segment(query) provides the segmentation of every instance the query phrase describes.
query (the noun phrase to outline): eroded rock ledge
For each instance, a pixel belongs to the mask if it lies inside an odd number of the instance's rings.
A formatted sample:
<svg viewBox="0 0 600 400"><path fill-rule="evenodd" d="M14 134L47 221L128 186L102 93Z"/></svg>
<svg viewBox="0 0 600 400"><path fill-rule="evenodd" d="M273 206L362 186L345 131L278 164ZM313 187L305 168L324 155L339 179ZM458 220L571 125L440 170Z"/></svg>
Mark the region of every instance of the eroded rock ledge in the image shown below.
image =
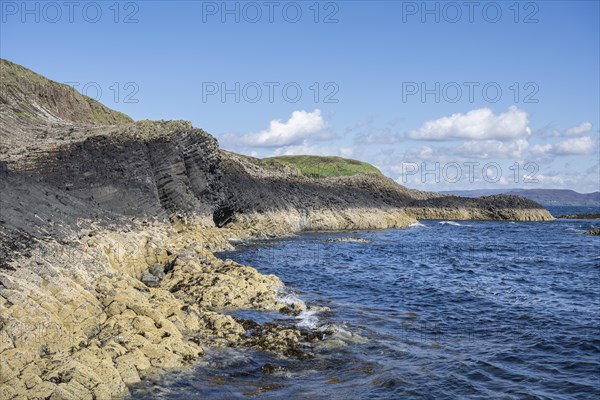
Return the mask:
<svg viewBox="0 0 600 400"><path fill-rule="evenodd" d="M137 382L149 372L158 369L180 368L189 365L203 355L203 347L243 345L292 354L304 354L299 348L304 334L296 329L273 326L269 328L269 335L248 335L243 321L236 321L223 310L245 308L289 311L290 305L278 300L277 293L284 286L276 276L260 274L253 268L215 258L210 251L227 245L225 232L216 229L179 226L179 233L168 224L155 223L128 232L93 228L67 245L52 241L33 246L29 256L14 260L15 271L0 270L0 398L107 399L127 394L127 385ZM139 279L150 270L160 270L163 275L155 288L145 284Z"/></svg>

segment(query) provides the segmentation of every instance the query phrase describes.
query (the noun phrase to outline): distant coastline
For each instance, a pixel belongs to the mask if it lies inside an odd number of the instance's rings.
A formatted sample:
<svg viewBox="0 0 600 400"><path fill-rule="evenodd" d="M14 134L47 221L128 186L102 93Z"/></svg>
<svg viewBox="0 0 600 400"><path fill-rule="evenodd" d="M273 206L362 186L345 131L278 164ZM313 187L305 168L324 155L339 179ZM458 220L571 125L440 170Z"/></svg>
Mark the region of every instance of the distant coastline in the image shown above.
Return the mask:
<svg viewBox="0 0 600 400"><path fill-rule="evenodd" d="M595 220L596 219L600 219L600 213L591 213L587 214L572 214L560 215L555 218L572 219L591 219Z"/></svg>
<svg viewBox="0 0 600 400"><path fill-rule="evenodd" d="M558 206L584 206L600 208L600 192L580 193L572 190L562 189L482 189L478 190L441 191L440 193L465 197L476 197L501 194L508 194L521 196L537 202L545 207Z"/></svg>

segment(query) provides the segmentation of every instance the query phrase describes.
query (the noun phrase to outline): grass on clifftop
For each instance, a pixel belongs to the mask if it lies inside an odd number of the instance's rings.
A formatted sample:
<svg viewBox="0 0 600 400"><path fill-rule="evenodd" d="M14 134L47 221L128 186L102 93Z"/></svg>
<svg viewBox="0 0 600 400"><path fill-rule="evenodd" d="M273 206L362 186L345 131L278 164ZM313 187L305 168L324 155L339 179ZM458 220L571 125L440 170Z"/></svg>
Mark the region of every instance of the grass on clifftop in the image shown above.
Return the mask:
<svg viewBox="0 0 600 400"><path fill-rule="evenodd" d="M368 163L356 160L332 156L317 156L300 155L296 156L281 156L262 159L266 164L271 165L278 163L292 165L299 169L303 175L313 177L326 177L351 176L359 173L382 174L377 168Z"/></svg>
<svg viewBox="0 0 600 400"><path fill-rule="evenodd" d="M82 94L69 85L53 81L22 66L5 59L0 58L0 91L3 95L0 107L5 107L13 111L20 119L32 119L39 110L32 108L31 104L37 104L66 120L74 122L80 122L105 125L123 125L132 123L133 119L125 114L107 107L98 101Z"/></svg>

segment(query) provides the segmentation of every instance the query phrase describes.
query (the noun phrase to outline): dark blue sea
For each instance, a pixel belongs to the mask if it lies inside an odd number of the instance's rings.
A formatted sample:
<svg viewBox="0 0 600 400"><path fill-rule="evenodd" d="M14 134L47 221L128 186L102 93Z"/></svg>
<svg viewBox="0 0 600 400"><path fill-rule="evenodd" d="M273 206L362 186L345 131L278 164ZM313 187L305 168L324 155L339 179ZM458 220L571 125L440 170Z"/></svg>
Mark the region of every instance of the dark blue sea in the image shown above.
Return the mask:
<svg viewBox="0 0 600 400"><path fill-rule="evenodd" d="M157 397L177 399L213 398L374 399L600 399L600 237L583 234L587 229L600 226L600 220L562 220L529 223L430 220L407 229L308 234L289 239L250 244L220 255L278 276L286 283L288 299L329 307L332 312L305 312L295 317L240 310L236 315L261 321L276 319L281 323L329 332L325 340L309 351L315 356L307 361L257 351L240 349L207 349L203 362L191 372L172 373L155 380L146 381L134 389L134 398ZM367 239L370 243L330 242L326 239L350 236ZM556 214L599 211L571 208L551 211ZM277 365L279 372L263 373L264 364Z"/></svg>

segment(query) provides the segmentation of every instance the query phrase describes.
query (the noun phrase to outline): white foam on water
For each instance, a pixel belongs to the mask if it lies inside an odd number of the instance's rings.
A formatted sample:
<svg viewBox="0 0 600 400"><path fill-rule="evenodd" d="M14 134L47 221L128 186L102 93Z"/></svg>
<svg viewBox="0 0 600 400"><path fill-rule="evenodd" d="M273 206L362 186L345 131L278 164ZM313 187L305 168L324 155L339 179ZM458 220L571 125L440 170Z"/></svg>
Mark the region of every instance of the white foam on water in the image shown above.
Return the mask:
<svg viewBox="0 0 600 400"><path fill-rule="evenodd" d="M442 222L438 222L443 225L462 226L460 223L454 221L440 221Z"/></svg>
<svg viewBox="0 0 600 400"><path fill-rule="evenodd" d="M344 347L351 343L356 344L363 344L369 342L369 339L356 333L353 333L346 329L343 325L335 324L326 324L319 327L319 331L327 332L328 334L324 341L321 342L316 345L318 347L330 349Z"/></svg>
<svg viewBox="0 0 600 400"><path fill-rule="evenodd" d="M318 328L321 324L318 314L322 311L318 310L308 310L305 302L293 293L286 292L286 288L282 287L277 294L277 299L281 302L289 306L294 306L294 308L303 310L296 316L297 323L296 327L313 330Z"/></svg>
<svg viewBox="0 0 600 400"><path fill-rule="evenodd" d="M304 310L295 318L300 321L296 325L300 328L312 329L316 329L319 325L318 311L312 310Z"/></svg>
<svg viewBox="0 0 600 400"><path fill-rule="evenodd" d="M278 294L277 292L277 300L278 300L283 303L290 306L298 306L303 309L306 309L306 305L304 301L299 298L295 295L290 293L283 293L279 292Z"/></svg>
<svg viewBox="0 0 600 400"><path fill-rule="evenodd" d="M417 221L417 222L410 224L409 227L425 227L425 225Z"/></svg>

